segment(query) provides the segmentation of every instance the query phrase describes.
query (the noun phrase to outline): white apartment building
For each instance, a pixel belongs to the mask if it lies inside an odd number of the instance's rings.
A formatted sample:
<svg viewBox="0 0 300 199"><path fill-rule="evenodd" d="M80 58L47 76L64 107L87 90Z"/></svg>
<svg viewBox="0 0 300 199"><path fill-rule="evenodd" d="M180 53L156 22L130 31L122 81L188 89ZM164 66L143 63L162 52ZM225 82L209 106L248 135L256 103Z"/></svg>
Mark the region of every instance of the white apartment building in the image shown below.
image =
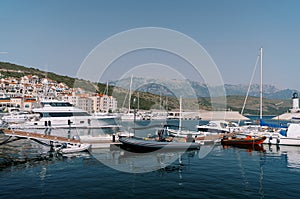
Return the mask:
<svg viewBox="0 0 300 199"><path fill-rule="evenodd" d="M68 94L61 96L60 97L62 101L64 101L68 102L77 107L86 111L90 113L94 112L93 104L93 100L88 97L89 96L81 95L75 95L75 93L71 93L73 94Z"/></svg>
<svg viewBox="0 0 300 199"><path fill-rule="evenodd" d="M115 97L99 94L98 94L94 96L89 97L93 100L94 105L93 103L94 112L106 112L111 111L113 112L117 110L117 101Z"/></svg>
<svg viewBox="0 0 300 199"><path fill-rule="evenodd" d="M90 113L100 112L115 111L117 108L117 101L115 97L99 94L91 96L87 94L81 94L77 95L73 92L72 94L66 94L60 97L62 101L66 101L69 102L75 106L82 109L87 111Z"/></svg>
<svg viewBox="0 0 300 199"><path fill-rule="evenodd" d="M79 97L78 100L78 105L77 107L86 111L90 113L91 113L95 112L93 110L93 100L88 97Z"/></svg>
<svg viewBox="0 0 300 199"><path fill-rule="evenodd" d="M100 104L100 110L103 111L107 111L109 110L114 112L115 110L116 112L117 106L117 101L114 97L105 95L101 97Z"/></svg>
<svg viewBox="0 0 300 199"><path fill-rule="evenodd" d="M101 94L90 93L86 93L83 89L79 88L69 88L66 84L62 83L58 83L52 79L46 78L40 78L34 75L26 75L19 79L15 78L0 78L0 92L3 96L0 101L0 109L2 108L14 107L30 111L33 107L38 101L42 101L58 99L69 102L75 106L84 110L90 113L101 112L116 111L117 107L117 101L114 97Z"/></svg>

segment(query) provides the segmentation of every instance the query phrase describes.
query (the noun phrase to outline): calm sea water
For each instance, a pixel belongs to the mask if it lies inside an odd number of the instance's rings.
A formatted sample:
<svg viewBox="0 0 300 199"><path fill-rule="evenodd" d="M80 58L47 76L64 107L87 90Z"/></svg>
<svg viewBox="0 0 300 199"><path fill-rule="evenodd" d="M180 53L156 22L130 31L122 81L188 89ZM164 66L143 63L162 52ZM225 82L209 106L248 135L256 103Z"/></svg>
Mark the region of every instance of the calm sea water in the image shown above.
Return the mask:
<svg viewBox="0 0 300 199"><path fill-rule="evenodd" d="M0 171L0 198L113 198L300 198L300 147L293 147L283 146L279 147L265 145L261 148L255 149L247 149L232 147L225 148L220 145L206 145L196 151L180 152L137 154L127 153L119 150L113 151L106 149L93 150L89 153L80 153L66 156L49 156L45 153L41 153L42 149L26 140L22 140L0 147L0 161L8 163L9 160L18 160L9 164L2 164ZM185 121L185 125L192 130L196 121ZM154 123L137 124L137 127L154 125ZM147 129L136 134L145 134L151 131Z"/></svg>

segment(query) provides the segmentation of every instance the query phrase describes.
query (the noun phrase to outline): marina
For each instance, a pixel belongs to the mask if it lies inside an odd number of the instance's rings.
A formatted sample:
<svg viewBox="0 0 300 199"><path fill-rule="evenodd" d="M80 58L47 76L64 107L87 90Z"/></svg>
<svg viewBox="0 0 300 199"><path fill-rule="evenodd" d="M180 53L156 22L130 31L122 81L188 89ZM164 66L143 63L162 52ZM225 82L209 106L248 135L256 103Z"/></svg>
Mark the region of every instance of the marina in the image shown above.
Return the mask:
<svg viewBox="0 0 300 199"><path fill-rule="evenodd" d="M295 188L287 186L283 188L293 192L291 196L298 194L295 172L299 173L300 164L298 158L300 151L298 147L265 144L233 145L225 145L220 142L206 142L200 137L191 143L194 147L189 149L180 147L162 150L158 148L159 144L155 141L150 142L155 145L155 150L142 150L138 147L133 150L128 150L127 146L122 147L123 143L118 136L112 137L120 132L125 142L127 136L147 137L156 135L160 126L164 121L151 120L153 121L136 121L134 134L130 134L132 126L132 121L124 121L117 124L122 127L116 134L105 134L99 129L77 129L73 128L60 131L56 128L43 130L25 132L18 129L14 130L4 130L5 137L12 136L23 138L0 146L1 161L0 174L3 177L10 175L6 185L3 180L0 184L3 188L2 197L10 197L12 187L9 182L25 178L24 173L32 173L28 177L37 184L26 184L22 190L22 197L38 198L42 195L49 195L52 189L57 190L51 195L56 196L67 193L69 197L83 197L90 189L89 197L102 195L104 190L108 198L113 198L122 193L122 197L129 196L139 197L140 194L145 195L149 198L158 198L162 193L172 197L183 193L189 198L198 198L200 193L203 197L221 197L225 193L233 197L241 197L251 194L255 195L259 198L270 197L277 197L272 190L280 178L280 173L276 178L271 177L278 169L285 172L285 177L294 182ZM37 139L47 141L57 141L61 143L83 143L91 145L90 149L80 152L64 153L50 152L49 146L43 146L31 139ZM182 129L194 131L200 126L206 126L211 121L191 120L181 120ZM50 181L58 180L62 183L85 191L73 192L59 188ZM148 195L148 189L158 184L163 187L159 195L155 193ZM27 186L38 186L41 192L33 194L27 191ZM222 187L222 192L217 191L209 192L201 190L206 189L216 190L215 187ZM211 140L217 140L222 133L209 135L214 136ZM234 189L228 188L237 182L241 184ZM172 193L166 190L175 188L179 190ZM272 121L270 117L264 117L265 121ZM144 145L151 141L138 141ZM71 139L76 138L77 135L81 140ZM174 119L170 124L176 124ZM118 176L117 182L113 176ZM0 140L4 141L3 134ZM100 183L105 180L107 184ZM168 142L162 142L163 146ZM68 179L73 179L71 183ZM229 131L225 132L230 135Z"/></svg>
<svg viewBox="0 0 300 199"><path fill-rule="evenodd" d="M275 147L264 146L264 151L253 149L248 149L233 147L225 148L221 145L203 147L199 150L182 153L173 152L142 154L138 155L105 149L96 149L90 154L84 153L54 157L48 159L27 161L27 164L17 164L7 167L1 168L0 174L2 179L1 183L1 197L29 198L38 198L46 195L55 197L64 194L70 197L101 197L105 191L105 198L126 197L137 197L158 198L162 195L176 198L180 195L189 198L199 198L199 194L202 198L221 197L227 198L229 196L235 198L246 197L251 195L255 198L282 198L274 189L281 190L281 194L288 196L287 198L296 198L299 194L299 180L300 164L298 160L300 153L299 148L289 146ZM66 186L72 186L71 190L52 182L61 182ZM22 188L16 189L15 184L22 184ZM160 191L153 191L153 187L157 187ZM38 192L32 192L31 189L38 189ZM27 183L21 183L26 179ZM74 189L79 190L74 193Z"/></svg>
<svg viewBox="0 0 300 199"><path fill-rule="evenodd" d="M1 39L0 54L0 199L53 199L57 198L86 199L243 199L300 199L300 138L299 67L300 1L240 1L236 0L218 1L205 0L177 1L97 1L93 0L87 1L18 1L2 0L0 6Z"/></svg>

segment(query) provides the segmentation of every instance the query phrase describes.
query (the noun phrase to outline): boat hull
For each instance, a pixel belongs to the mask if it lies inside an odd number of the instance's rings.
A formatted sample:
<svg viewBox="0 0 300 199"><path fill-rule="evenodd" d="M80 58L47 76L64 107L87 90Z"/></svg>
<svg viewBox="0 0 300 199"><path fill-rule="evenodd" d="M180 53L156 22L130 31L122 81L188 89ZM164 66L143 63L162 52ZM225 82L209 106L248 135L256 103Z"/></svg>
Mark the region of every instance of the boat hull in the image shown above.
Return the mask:
<svg viewBox="0 0 300 199"><path fill-rule="evenodd" d="M151 140L146 140L135 138L120 138L119 140L122 144L121 148L128 150L136 152L149 152L159 150L195 150L200 148L200 144L199 143L191 142L162 142Z"/></svg>
<svg viewBox="0 0 300 199"><path fill-rule="evenodd" d="M281 130L276 132L265 134L265 135L267 138L264 143L268 144L281 145L300 146L300 124L298 123L290 123L287 130Z"/></svg>
<svg viewBox="0 0 300 199"><path fill-rule="evenodd" d="M225 138L224 140L224 137L221 141L221 144L226 145L257 145L261 144L265 141L266 137L264 135L263 137L253 138L235 138L229 139Z"/></svg>
<svg viewBox="0 0 300 199"><path fill-rule="evenodd" d="M81 143L77 144L67 144L67 147L66 148L62 148L60 147L56 148L56 150L57 152L65 154L70 153L74 153L87 151L91 148L91 144L84 144Z"/></svg>
<svg viewBox="0 0 300 199"><path fill-rule="evenodd" d="M279 145L296 146L300 146L300 138L294 138L282 137L284 136L280 137L277 137L273 136L275 137L270 137L265 140L264 143L265 144Z"/></svg>

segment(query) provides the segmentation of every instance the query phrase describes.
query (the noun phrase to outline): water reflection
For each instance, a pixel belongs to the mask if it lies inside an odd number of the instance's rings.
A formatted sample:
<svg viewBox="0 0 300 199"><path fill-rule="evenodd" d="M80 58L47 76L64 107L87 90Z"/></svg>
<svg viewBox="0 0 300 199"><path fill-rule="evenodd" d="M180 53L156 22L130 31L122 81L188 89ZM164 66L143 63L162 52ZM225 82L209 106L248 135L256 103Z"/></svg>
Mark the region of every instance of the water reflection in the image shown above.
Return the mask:
<svg viewBox="0 0 300 199"><path fill-rule="evenodd" d="M244 149L248 152L257 151L261 152L265 152L267 150L265 150L263 145L233 145L235 146L231 145L223 145L223 149L226 149L224 150L228 149L237 148Z"/></svg>
<svg viewBox="0 0 300 199"><path fill-rule="evenodd" d="M264 162L268 164L269 163L275 164L280 162L280 165L284 165L289 168L291 168L298 169L300 172L300 147L296 146L273 145L266 144L262 145L241 146L223 146L224 151L225 150L229 150L233 149L234 150L238 149L243 150L250 153L253 152L258 152L260 153L260 157L264 160Z"/></svg>
<svg viewBox="0 0 300 199"><path fill-rule="evenodd" d="M276 164L276 160L280 159L280 164L283 164L287 167L300 171L300 147L287 146L265 145L261 146L257 145L253 146L238 146L238 147L209 144L207 145L202 145L199 150L186 152L185 151L163 152L158 152L142 154L137 154L119 150L101 149L97 150L95 149L91 151L92 156L104 164L108 166L121 171L137 173L148 172L156 170L165 171L179 170L181 163L184 163L185 159L193 157L195 159L204 159L211 154L213 155L220 149L227 151L236 150L244 151L250 153L257 152L257 157L261 158L265 163L263 164L270 164L268 163ZM51 157L58 155L49 152L49 147L44 146L27 139L22 139L0 145L0 169L11 165L20 164L28 162L35 162L47 160ZM93 129L85 130L75 129L71 131L67 129L63 131L53 130L50 134L61 135L87 135L96 136L104 133L103 130ZM7 137L0 135L0 143L4 141ZM76 154L70 154L64 156L76 157ZM224 152L223 156L227 156Z"/></svg>
<svg viewBox="0 0 300 199"><path fill-rule="evenodd" d="M91 151L93 155L97 160L110 167L123 172L136 173L142 173L149 172L157 170L166 171L175 169L174 165L183 165L183 161L184 157L191 157L195 155L198 151L157 151L149 153L134 153L123 150L119 150L111 151L108 149L95 149Z"/></svg>
<svg viewBox="0 0 300 199"><path fill-rule="evenodd" d="M17 139L13 138L6 142L8 136L0 135L0 149L0 170L4 169L7 167L21 165L30 165L43 164L46 162L50 162L54 160L61 160L68 157L69 155L64 153L64 155L51 151L49 146L46 146L29 139ZM78 157L79 154L72 153L71 156L74 157ZM83 154L88 154L90 157L90 154L86 153L80 153L80 157Z"/></svg>
<svg viewBox="0 0 300 199"><path fill-rule="evenodd" d="M272 159L273 164L276 162L274 161L279 159L281 164L284 164L289 168L300 171L300 147L294 146L287 146L279 145L281 146L275 145L265 145L266 151L266 157L270 159L271 157ZM269 159L265 160L268 161L268 160Z"/></svg>

